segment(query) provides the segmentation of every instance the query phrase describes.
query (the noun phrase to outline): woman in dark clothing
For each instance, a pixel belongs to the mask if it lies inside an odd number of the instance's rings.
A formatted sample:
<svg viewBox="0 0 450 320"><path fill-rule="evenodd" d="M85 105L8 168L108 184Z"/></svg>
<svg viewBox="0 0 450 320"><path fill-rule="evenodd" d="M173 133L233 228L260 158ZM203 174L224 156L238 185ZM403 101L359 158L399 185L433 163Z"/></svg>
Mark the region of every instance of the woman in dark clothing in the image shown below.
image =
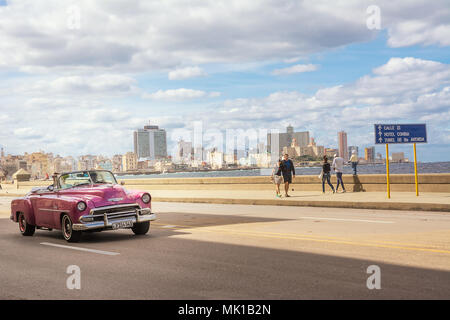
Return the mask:
<svg viewBox="0 0 450 320"><path fill-rule="evenodd" d="M332 189L333 193L335 193L335 190L330 180L331 174L331 167L326 156L324 156L323 158L324 162L323 160L322 174L323 172L322 179L322 188L323 192L321 193L325 193L325 180L326 180L328 184Z"/></svg>

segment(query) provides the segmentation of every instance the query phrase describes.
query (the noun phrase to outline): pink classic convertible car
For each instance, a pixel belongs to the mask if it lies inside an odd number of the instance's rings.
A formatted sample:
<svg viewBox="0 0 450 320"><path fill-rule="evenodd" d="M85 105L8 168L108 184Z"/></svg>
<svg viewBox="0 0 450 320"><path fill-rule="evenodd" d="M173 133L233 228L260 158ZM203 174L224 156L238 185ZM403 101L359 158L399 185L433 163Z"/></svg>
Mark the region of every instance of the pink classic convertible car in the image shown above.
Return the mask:
<svg viewBox="0 0 450 320"><path fill-rule="evenodd" d="M60 229L64 238L70 242L79 242L82 232L88 232L124 228L129 228L137 235L142 235L148 232L151 221L156 219L156 215L151 210L151 197L149 193L137 191L128 191L123 186L118 184L116 179L110 171L100 170L91 170L66 173L55 175L53 184L46 188L38 188L34 189L22 198L14 199L11 204L11 220L18 222L20 232L25 236L32 236L36 229Z"/></svg>

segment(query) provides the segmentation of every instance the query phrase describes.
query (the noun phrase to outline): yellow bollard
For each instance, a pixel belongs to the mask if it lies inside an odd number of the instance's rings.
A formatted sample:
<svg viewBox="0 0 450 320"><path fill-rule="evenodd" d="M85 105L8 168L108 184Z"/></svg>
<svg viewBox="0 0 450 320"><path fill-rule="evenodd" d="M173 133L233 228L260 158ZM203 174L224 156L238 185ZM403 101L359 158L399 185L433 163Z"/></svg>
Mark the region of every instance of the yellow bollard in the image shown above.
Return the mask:
<svg viewBox="0 0 450 320"><path fill-rule="evenodd" d="M390 190L389 173L389 153L388 144L386 144L386 165L387 183L387 195L390 200Z"/></svg>
<svg viewBox="0 0 450 320"><path fill-rule="evenodd" d="M415 176L415 180L416 196L419 196L418 181L418 177L417 164L416 147L416 143L413 144L414 148L414 162Z"/></svg>

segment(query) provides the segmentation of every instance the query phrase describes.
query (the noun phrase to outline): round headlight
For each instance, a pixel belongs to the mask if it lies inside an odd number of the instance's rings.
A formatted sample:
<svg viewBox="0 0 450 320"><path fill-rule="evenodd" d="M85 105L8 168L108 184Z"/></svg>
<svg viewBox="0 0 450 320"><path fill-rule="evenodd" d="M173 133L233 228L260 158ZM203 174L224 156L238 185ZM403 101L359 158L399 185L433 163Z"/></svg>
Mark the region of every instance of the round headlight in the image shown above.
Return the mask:
<svg viewBox="0 0 450 320"><path fill-rule="evenodd" d="M82 201L78 202L77 207L77 208L79 211L83 211L85 210L87 206L85 202Z"/></svg>
<svg viewBox="0 0 450 320"><path fill-rule="evenodd" d="M148 203L150 202L151 198L150 194L146 193L144 194L143 194L141 199L142 199L143 202L147 204Z"/></svg>

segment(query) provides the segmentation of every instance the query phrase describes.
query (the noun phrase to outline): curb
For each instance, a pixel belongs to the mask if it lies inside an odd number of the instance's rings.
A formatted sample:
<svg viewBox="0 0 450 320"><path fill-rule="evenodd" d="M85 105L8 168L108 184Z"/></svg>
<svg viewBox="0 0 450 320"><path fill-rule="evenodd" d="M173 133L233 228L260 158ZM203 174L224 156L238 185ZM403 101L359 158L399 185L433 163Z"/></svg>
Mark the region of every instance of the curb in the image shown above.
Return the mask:
<svg viewBox="0 0 450 320"><path fill-rule="evenodd" d="M424 203L392 202L363 202L341 201L323 201L301 200L251 199L215 198L186 198L164 197L152 197L152 201L159 202L201 203L218 204L260 205L285 206L319 207L338 208L366 209L385 210L423 211L438 212L450 212L450 204ZM6 194L1 193L0 197L21 197L26 194L14 194L10 193Z"/></svg>
<svg viewBox="0 0 450 320"><path fill-rule="evenodd" d="M391 210L420 211L450 212L450 204L418 203L392 202L360 202L338 201L314 201L308 200L304 201L296 200L286 200L244 199L220 198L174 198L152 197L152 201L159 202L173 202L196 203L225 204L256 205L290 206L315 207L343 208L362 209Z"/></svg>

